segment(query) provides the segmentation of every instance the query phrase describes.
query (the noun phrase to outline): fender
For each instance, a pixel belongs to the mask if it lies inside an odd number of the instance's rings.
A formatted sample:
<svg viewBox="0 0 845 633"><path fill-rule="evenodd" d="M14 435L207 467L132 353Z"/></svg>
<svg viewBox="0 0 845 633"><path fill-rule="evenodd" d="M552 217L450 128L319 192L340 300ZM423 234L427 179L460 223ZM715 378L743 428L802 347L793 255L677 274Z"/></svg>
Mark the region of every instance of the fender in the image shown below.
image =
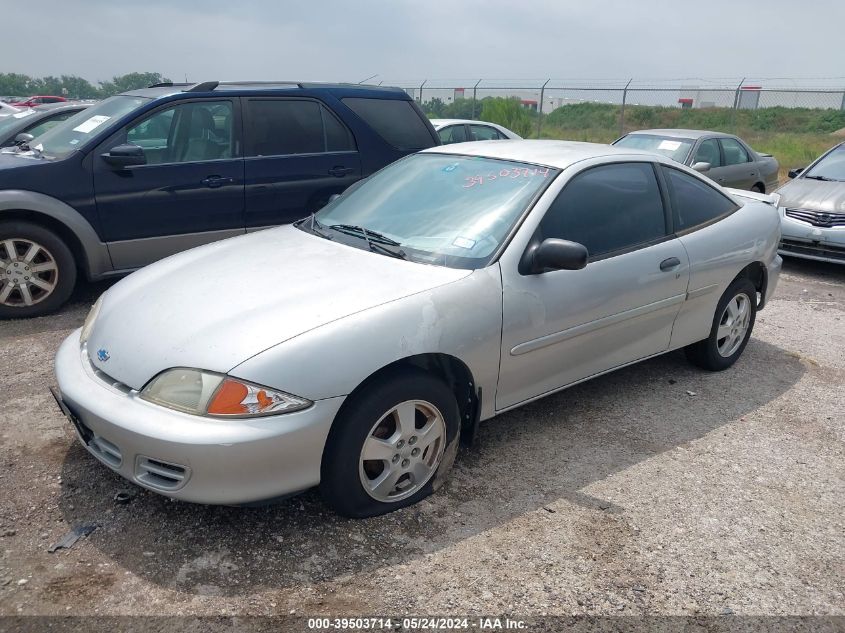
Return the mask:
<svg viewBox="0 0 845 633"><path fill-rule="evenodd" d="M78 240L82 247L88 277L93 280L101 278L113 270L112 264L107 245L103 243L90 223L75 209L62 201L47 195L26 190L12 190L0 190L0 219L3 219L7 212L21 210L41 214L57 221L66 227Z"/></svg>

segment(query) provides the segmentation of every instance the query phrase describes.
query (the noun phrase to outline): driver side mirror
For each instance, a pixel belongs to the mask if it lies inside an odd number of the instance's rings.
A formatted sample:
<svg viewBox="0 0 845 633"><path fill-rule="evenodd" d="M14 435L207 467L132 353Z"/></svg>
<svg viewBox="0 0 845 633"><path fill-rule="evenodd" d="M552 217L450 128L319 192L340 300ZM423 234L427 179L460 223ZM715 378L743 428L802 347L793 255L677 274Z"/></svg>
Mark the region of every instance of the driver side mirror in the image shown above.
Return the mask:
<svg viewBox="0 0 845 633"><path fill-rule="evenodd" d="M799 176L806 168L804 167L798 167L800 168L795 168L788 171L788 178L793 179Z"/></svg>
<svg viewBox="0 0 845 633"><path fill-rule="evenodd" d="M703 173L709 171L711 168L711 163L707 162L700 161L693 164L692 169L698 172Z"/></svg>
<svg viewBox="0 0 845 633"><path fill-rule="evenodd" d="M14 141L14 145L20 145L27 144L35 138L32 134L24 133L26 132L21 132L15 136Z"/></svg>
<svg viewBox="0 0 845 633"><path fill-rule="evenodd" d="M118 168L123 168L131 166L146 164L146 159L143 148L137 145L131 144L124 144L113 147L108 153L101 154L102 159L108 164Z"/></svg>
<svg viewBox="0 0 845 633"><path fill-rule="evenodd" d="M537 246L527 251L520 266L520 272L524 274L539 274L550 271L561 270L578 270L587 267L588 251L584 245L571 241L554 238L547 238Z"/></svg>

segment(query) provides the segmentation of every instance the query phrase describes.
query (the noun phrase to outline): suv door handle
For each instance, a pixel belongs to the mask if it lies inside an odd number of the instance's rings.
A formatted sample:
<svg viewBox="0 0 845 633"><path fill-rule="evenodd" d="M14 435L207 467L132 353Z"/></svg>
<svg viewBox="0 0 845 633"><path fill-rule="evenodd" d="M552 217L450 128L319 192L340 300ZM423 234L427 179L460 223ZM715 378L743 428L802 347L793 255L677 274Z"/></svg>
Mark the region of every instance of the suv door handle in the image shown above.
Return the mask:
<svg viewBox="0 0 845 633"><path fill-rule="evenodd" d="M232 183L234 179L230 177L225 177L217 175L213 175L207 177L200 182L207 187L212 188L217 188L222 186L226 184Z"/></svg>
<svg viewBox="0 0 845 633"><path fill-rule="evenodd" d="M679 258L675 257L671 257L664 260L660 263L660 270L665 272L670 271L680 266L680 262Z"/></svg>
<svg viewBox="0 0 845 633"><path fill-rule="evenodd" d="M344 176L354 171L354 169L352 168L341 166L335 166L328 170L328 174L339 178Z"/></svg>

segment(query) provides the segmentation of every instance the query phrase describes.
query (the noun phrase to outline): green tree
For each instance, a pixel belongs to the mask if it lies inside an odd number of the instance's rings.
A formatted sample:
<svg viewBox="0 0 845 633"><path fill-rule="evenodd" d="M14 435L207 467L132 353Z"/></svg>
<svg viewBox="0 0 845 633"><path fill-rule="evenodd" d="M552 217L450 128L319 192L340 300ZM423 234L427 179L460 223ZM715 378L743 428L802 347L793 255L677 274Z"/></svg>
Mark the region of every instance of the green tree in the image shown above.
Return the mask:
<svg viewBox="0 0 845 633"><path fill-rule="evenodd" d="M480 119L501 125L524 137L531 136L534 116L521 104L521 100L517 97L508 98L492 97L483 99Z"/></svg>
<svg viewBox="0 0 845 633"><path fill-rule="evenodd" d="M152 73L148 72L144 73L136 72L113 77L111 81L102 82L100 89L100 96L104 97L146 87L153 84L171 81L158 73Z"/></svg>

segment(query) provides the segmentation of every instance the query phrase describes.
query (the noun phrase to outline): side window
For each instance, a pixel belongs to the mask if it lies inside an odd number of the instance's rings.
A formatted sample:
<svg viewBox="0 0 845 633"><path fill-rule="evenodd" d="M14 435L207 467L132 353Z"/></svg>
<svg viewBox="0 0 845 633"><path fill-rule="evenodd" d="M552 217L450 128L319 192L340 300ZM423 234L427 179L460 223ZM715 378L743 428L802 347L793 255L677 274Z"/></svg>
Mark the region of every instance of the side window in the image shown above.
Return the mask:
<svg viewBox="0 0 845 633"><path fill-rule="evenodd" d="M463 142L467 141L466 126L462 124L460 125L453 125L442 128L438 130L438 134L443 144L447 144Z"/></svg>
<svg viewBox="0 0 845 633"><path fill-rule="evenodd" d="M661 195L652 163L620 163L591 168L575 176L564 188L550 207L540 225L541 238L560 238L580 243L586 246L591 257L595 257L662 238L666 235L666 223Z"/></svg>
<svg viewBox="0 0 845 633"><path fill-rule="evenodd" d="M750 162L750 158L744 147L735 139L728 138L720 139L725 159L725 165L735 165Z"/></svg>
<svg viewBox="0 0 845 633"><path fill-rule="evenodd" d="M155 164L208 161L232 157L234 144L232 123L233 113L232 103L228 101L206 101L183 104L159 111L127 129L127 142L141 146L144 151L148 164Z"/></svg>
<svg viewBox="0 0 845 633"><path fill-rule="evenodd" d="M348 130L325 108L315 101L290 99L252 99L247 102L247 124L248 156L271 156L318 153L354 150L354 142Z"/></svg>
<svg viewBox="0 0 845 633"><path fill-rule="evenodd" d="M47 120L42 121L28 129L27 132L35 137L39 136L76 113L77 112L67 112L58 115Z"/></svg>
<svg viewBox="0 0 845 633"><path fill-rule="evenodd" d="M721 157L718 143L716 139L708 139L701 142L696 152L693 164L697 162L705 162L710 163L711 167L713 168L722 166Z"/></svg>
<svg viewBox="0 0 845 633"><path fill-rule="evenodd" d="M503 138L496 129L488 126L478 125L471 125L470 127L472 140L478 141L491 140L499 140Z"/></svg>
<svg viewBox="0 0 845 633"><path fill-rule="evenodd" d="M359 98L342 98L343 104L347 106L389 144L396 148L403 150L418 150L432 147L435 143L422 114L415 108L412 102L402 99L385 99Z"/></svg>
<svg viewBox="0 0 845 633"><path fill-rule="evenodd" d="M698 178L672 168L662 167L668 183L673 213L675 231L679 232L709 222L735 210L737 206L734 202L721 193Z"/></svg>

